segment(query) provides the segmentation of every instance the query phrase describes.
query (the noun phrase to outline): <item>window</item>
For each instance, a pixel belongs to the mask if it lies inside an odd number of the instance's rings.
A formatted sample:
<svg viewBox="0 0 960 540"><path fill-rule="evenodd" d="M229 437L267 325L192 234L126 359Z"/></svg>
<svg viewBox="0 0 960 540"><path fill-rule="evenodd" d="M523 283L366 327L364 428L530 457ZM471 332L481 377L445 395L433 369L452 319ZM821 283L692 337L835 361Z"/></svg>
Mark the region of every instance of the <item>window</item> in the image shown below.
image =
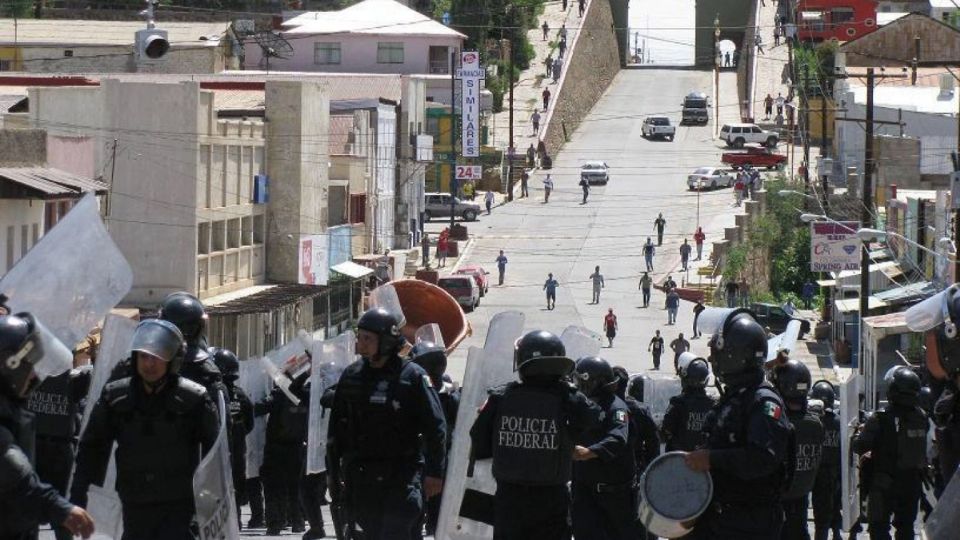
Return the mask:
<svg viewBox="0 0 960 540"><path fill-rule="evenodd" d="M13 61L11 60L0 60L0 72L11 71L13 71Z"/></svg>
<svg viewBox="0 0 960 540"><path fill-rule="evenodd" d="M339 65L341 62L341 44L338 42L334 43L326 42L318 42L314 44L314 63L317 65Z"/></svg>
<svg viewBox="0 0 960 540"><path fill-rule="evenodd" d="M403 42L378 42L377 62L381 64L400 64L404 63L404 46Z"/></svg>
<svg viewBox="0 0 960 540"><path fill-rule="evenodd" d="M854 20L854 11L852 8L842 7L838 7L831 10L831 22L834 26L850 22Z"/></svg>
<svg viewBox="0 0 960 540"><path fill-rule="evenodd" d="M69 50L64 50L64 57L73 57L74 55L74 54L73 50L71 50L67 49Z"/></svg>
<svg viewBox="0 0 960 540"><path fill-rule="evenodd" d="M350 194L350 223L352 224L365 223L366 196L365 192L360 194Z"/></svg>
<svg viewBox="0 0 960 540"><path fill-rule="evenodd" d="M758 126L753 126L751 129L752 133L760 133L762 132L761 128L757 127Z"/></svg>

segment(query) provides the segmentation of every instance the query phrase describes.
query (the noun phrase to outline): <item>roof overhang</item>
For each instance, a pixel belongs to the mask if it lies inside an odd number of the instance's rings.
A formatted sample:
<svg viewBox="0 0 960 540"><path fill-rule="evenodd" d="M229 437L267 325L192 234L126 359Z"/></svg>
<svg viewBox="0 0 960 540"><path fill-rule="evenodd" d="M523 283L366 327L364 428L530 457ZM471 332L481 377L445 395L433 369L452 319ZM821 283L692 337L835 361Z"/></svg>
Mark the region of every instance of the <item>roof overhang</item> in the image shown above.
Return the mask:
<svg viewBox="0 0 960 540"><path fill-rule="evenodd" d="M97 194L107 193L108 185L102 181L84 177L53 168L45 167L0 167L0 198L11 199L50 199L79 198L85 193L91 192Z"/></svg>
<svg viewBox="0 0 960 540"><path fill-rule="evenodd" d="M349 277L353 279L360 279L374 273L373 270L365 266L349 261L345 261L329 268L330 270Z"/></svg>

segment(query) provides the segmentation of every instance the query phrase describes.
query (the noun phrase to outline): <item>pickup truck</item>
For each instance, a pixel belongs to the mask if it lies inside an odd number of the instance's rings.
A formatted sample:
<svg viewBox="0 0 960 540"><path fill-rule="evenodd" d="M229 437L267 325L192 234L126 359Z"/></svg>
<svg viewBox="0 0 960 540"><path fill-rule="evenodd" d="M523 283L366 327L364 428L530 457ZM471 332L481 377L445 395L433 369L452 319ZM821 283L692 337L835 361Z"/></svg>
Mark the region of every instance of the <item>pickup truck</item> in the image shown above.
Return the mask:
<svg viewBox="0 0 960 540"><path fill-rule="evenodd" d="M774 153L763 149L748 147L745 151L737 152L726 152L722 154L721 162L732 167L742 167L746 164L756 168L763 167L770 169L781 167L786 163L787 157L783 155Z"/></svg>
<svg viewBox="0 0 960 540"><path fill-rule="evenodd" d="M649 139L662 138L673 141L676 131L675 126L671 125L669 118L660 116L645 118L642 125L642 136Z"/></svg>

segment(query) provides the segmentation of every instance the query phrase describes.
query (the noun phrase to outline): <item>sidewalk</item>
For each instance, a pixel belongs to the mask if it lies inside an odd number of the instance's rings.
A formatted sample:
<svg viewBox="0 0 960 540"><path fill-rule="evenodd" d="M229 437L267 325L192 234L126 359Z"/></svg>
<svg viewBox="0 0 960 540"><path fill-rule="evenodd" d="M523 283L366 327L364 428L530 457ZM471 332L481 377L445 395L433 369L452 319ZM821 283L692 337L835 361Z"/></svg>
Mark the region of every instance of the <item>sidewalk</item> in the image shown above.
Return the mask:
<svg viewBox="0 0 960 540"><path fill-rule="evenodd" d="M774 45L774 29L776 25L778 9L781 3L770 0L765 0L759 9L758 31L762 38L763 54L758 54L756 67L757 75L752 97L753 117L758 123L765 122L772 124L777 112L775 103L773 109L773 114L767 118L764 114L764 99L768 94L775 100L780 93L785 100L789 93L790 87L789 75L787 71L789 50L785 38L781 36L779 45ZM787 113L784 109L784 127L787 123L786 118Z"/></svg>

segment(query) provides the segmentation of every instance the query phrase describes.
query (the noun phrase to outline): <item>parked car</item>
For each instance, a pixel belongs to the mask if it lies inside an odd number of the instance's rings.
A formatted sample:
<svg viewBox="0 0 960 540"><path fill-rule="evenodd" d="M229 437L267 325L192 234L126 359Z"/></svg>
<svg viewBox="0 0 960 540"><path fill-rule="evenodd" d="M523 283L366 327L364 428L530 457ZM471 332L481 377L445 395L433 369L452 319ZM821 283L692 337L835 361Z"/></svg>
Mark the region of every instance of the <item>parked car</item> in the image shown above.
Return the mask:
<svg viewBox="0 0 960 540"><path fill-rule="evenodd" d="M732 167L742 167L746 165L753 167L764 167L771 169L783 166L787 162L787 157L783 155L774 153L766 149L747 147L744 151L736 152L726 152L722 154L721 162Z"/></svg>
<svg viewBox="0 0 960 540"><path fill-rule="evenodd" d="M751 309L755 315L757 322L774 333L777 334L784 332L789 322L793 320L797 320L801 322L801 329L798 337L802 339L804 335L810 332L811 326L810 321L788 314L782 306L770 303L752 303Z"/></svg>
<svg viewBox="0 0 960 540"><path fill-rule="evenodd" d="M479 296L483 298L488 291L489 286L489 282L488 278L489 272L485 271L481 266L475 265L471 265L467 266L461 266L455 273L455 275L469 275L473 276L479 288Z"/></svg>
<svg viewBox="0 0 960 540"><path fill-rule="evenodd" d="M606 185L609 180L609 167L605 162L599 161L587 161L581 168L581 179L586 179L589 184L601 184Z"/></svg>
<svg viewBox="0 0 960 540"><path fill-rule="evenodd" d="M473 276L467 275L452 275L439 278L437 285L452 296L464 310L471 311L475 309L480 304L480 296L479 287Z"/></svg>
<svg viewBox="0 0 960 540"><path fill-rule="evenodd" d="M723 125L720 132L720 138L729 146L736 148L741 148L746 144L758 144L772 148L778 144L779 136L775 132L763 130L755 124L745 123L733 123Z"/></svg>
<svg viewBox="0 0 960 540"><path fill-rule="evenodd" d="M734 177L727 171L723 169L715 167L702 167L697 169L687 177L688 188L692 190L715 189L722 187L731 187L735 182Z"/></svg>
<svg viewBox="0 0 960 540"><path fill-rule="evenodd" d="M453 201L453 209L454 215L461 218L465 221L475 221L480 213L481 209L479 204L461 201L460 199L443 193L427 193L425 196L425 204L424 217L427 222L435 217L445 217L449 218L451 214L451 198Z"/></svg>
<svg viewBox="0 0 960 540"><path fill-rule="evenodd" d="M706 125L709 120L709 98L705 93L697 92L690 92L684 99L681 105L682 109L681 121L681 125L690 124L701 124Z"/></svg>
<svg viewBox="0 0 960 540"><path fill-rule="evenodd" d="M664 138L671 141L675 138L676 127L670 124L669 118L660 116L645 118L642 125L642 136L646 138Z"/></svg>

